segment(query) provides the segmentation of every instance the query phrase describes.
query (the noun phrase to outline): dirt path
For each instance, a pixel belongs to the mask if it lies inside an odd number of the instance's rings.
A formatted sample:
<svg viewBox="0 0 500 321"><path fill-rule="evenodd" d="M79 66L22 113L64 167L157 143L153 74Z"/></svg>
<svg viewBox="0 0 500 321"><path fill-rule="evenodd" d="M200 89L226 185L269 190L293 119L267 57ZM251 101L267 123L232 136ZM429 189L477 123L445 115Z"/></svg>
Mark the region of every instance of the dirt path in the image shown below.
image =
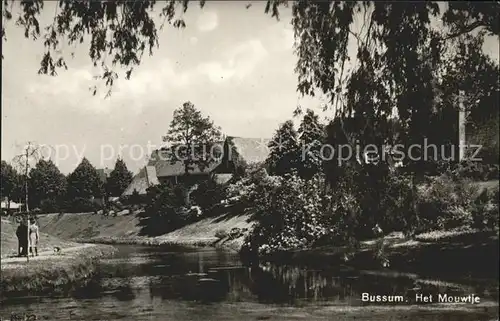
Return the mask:
<svg viewBox="0 0 500 321"><path fill-rule="evenodd" d="M63 248L59 254L57 254L53 251L48 251L50 250L39 252L39 255L34 257L29 256L29 261L36 261L48 259L53 258L59 258L63 259L69 253L73 253L86 248L97 246L94 244L83 244L71 247ZM27 261L26 257L11 257L9 258L2 258L1 263L3 269L5 264L26 262Z"/></svg>

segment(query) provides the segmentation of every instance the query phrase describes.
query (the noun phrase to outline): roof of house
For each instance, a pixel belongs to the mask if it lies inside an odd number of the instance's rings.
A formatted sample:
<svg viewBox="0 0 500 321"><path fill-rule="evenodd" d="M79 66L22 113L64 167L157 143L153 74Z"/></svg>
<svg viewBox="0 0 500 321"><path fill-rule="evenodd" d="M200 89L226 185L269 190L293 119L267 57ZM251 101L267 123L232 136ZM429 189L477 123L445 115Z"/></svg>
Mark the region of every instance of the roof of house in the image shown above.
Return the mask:
<svg viewBox="0 0 500 321"><path fill-rule="evenodd" d="M130 196L136 191L141 195L145 195L147 192L147 188L153 185L159 184L158 179L155 174L154 169L154 165L152 168L149 166L141 168L138 174L133 177L132 181L122 194L122 196Z"/></svg>
<svg viewBox="0 0 500 321"><path fill-rule="evenodd" d="M146 177L150 185L156 185L160 183L158 179L155 166L146 166L145 169L146 173Z"/></svg>
<svg viewBox="0 0 500 321"><path fill-rule="evenodd" d="M181 176L185 174L185 168L183 160L172 162L170 156L171 150L166 148L153 151L147 165L155 168L157 177L162 177ZM200 166L192 165L194 168L189 171L190 176L212 172L221 162L221 157L223 149L223 143L220 142L215 144L211 152L206 155L211 156L215 159L205 168L200 168Z"/></svg>
<svg viewBox="0 0 500 321"><path fill-rule="evenodd" d="M194 168L188 174L195 175L209 173L216 169L221 163L222 159L223 147L225 142L230 143L235 147L229 151L234 152L248 163L264 162L270 152L268 146L270 139L233 137L227 137L226 141L216 143L208 155L215 159L205 168L201 168L197 165L193 165ZM171 150L167 148L163 148L158 150L153 151L146 167L144 168L134 177L132 182L126 190L123 195L131 195L134 189L143 194L149 185L159 184L158 178L177 176L181 176L185 174L185 169L183 161L179 160L172 163L170 155ZM220 177L224 181L228 177Z"/></svg>
<svg viewBox="0 0 500 321"><path fill-rule="evenodd" d="M233 174L223 173L219 174L215 174L214 176L214 180L215 180L217 184L224 184L228 182L233 176Z"/></svg>
<svg viewBox="0 0 500 321"><path fill-rule="evenodd" d="M271 140L262 138L246 138L230 136L226 140L233 145L238 155L244 160L248 163L255 163L264 162L268 156L270 152L268 145Z"/></svg>

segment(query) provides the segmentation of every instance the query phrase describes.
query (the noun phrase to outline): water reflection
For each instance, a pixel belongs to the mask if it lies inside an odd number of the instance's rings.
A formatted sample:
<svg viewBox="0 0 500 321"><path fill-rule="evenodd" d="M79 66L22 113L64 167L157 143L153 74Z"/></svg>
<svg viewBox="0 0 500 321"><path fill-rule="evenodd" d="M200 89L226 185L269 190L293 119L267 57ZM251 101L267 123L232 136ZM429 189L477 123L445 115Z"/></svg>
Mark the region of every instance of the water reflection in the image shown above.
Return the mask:
<svg viewBox="0 0 500 321"><path fill-rule="evenodd" d="M483 300L498 302L498 290L495 281L479 282L468 286L438 281L420 280L415 276L359 271L329 267L319 270L312 270L296 266L264 264L251 267L242 266L237 255L216 249L182 250L167 248L135 247L123 246L115 257L102 261L98 273L86 287L77 291L69 298L47 298L10 300L2 305L1 312L31 309L44 313L56 306L60 320L85 315L85 319L92 319L89 309L96 309L93 315L100 314L103 319L110 320L125 318L140 320L139 316L157 315L160 320L170 314L169 320L177 320L172 311L165 311L166 307L183 306L186 311L178 312L191 319L205 320L202 314L212 311L214 318L229 304L237 303L294 306L308 308L316 305L342 307L364 306L368 304L360 300L363 292L382 295L403 295L408 301L399 305L411 305L416 292L428 294L446 293L456 295L476 293ZM447 320L444 313L437 320ZM463 319L468 320L482 319L476 315L474 319ZM456 315L449 320L459 320ZM385 320L392 319L387 314Z"/></svg>
<svg viewBox="0 0 500 321"><path fill-rule="evenodd" d="M176 299L202 301L257 302L271 304L288 304L295 305L307 302L325 302L338 305L363 305L361 293L375 293L381 295L403 295L411 303L416 293L431 294L445 293L456 295L475 293L489 300L498 301L498 292L493 284L487 285L466 286L458 284L420 280L413 276L366 272L344 269L326 268L322 270L312 270L295 266L264 264L259 266L247 267L241 266L237 255L219 250L209 249L189 252L167 251L160 251L149 248L140 248L141 252L133 252L123 256L103 261L100 272L90 287L84 290L84 293L97 293L115 296L119 300L132 300L143 290L147 290L150 298L156 297L172 300Z"/></svg>

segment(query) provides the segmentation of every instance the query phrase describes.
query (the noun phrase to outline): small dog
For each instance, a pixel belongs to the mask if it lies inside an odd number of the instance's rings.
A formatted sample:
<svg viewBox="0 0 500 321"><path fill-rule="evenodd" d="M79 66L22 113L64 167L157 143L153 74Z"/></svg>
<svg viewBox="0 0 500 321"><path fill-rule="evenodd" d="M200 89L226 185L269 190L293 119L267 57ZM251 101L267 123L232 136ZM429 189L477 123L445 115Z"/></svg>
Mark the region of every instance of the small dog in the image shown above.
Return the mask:
<svg viewBox="0 0 500 321"><path fill-rule="evenodd" d="M61 253L61 248L57 246L55 246L54 249L54 253L59 254Z"/></svg>

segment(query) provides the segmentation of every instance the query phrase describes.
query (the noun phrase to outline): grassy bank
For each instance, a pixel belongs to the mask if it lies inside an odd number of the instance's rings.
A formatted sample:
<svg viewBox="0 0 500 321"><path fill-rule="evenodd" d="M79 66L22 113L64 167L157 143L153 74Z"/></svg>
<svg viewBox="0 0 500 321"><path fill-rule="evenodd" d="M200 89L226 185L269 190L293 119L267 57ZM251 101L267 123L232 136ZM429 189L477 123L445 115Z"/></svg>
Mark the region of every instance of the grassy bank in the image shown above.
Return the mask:
<svg viewBox="0 0 500 321"><path fill-rule="evenodd" d="M115 247L104 245L81 245L76 247L63 249L62 253L58 255L54 254L42 253L37 258L30 258L28 263L25 258L15 258L2 260L1 268L2 276L2 280L0 290L2 300L8 297L43 294L48 294L52 295L62 293L66 293L85 284L86 281L90 280L90 276L95 272L99 258L113 254L115 250Z"/></svg>
<svg viewBox="0 0 500 321"><path fill-rule="evenodd" d="M4 258L15 256L17 256L18 252L18 241L15 232L17 228L17 224L14 224L11 220L2 218L1 223L1 237L0 241L1 247L1 257ZM52 251L55 246L62 248L71 247L78 245L76 243L58 238L53 236L49 234L45 231L40 231L40 241L38 251Z"/></svg>
<svg viewBox="0 0 500 321"><path fill-rule="evenodd" d="M77 242L111 244L159 245L210 246L218 246L237 251L241 248L243 238L231 240L216 235L221 232L229 233L234 228L247 229L251 227L252 223L248 223L249 214L231 216L226 214L211 218L207 218L160 236L152 237L141 235L141 227L139 218L134 215L119 216L115 217L99 215L91 213L81 214L51 214L41 215L39 219L41 230L61 238L70 239Z"/></svg>
<svg viewBox="0 0 500 321"><path fill-rule="evenodd" d="M38 219L40 226L40 230L53 236L68 240L81 239L90 240L98 238L105 238L109 237L118 238L125 238L139 236L141 230L139 218L135 215L130 214L121 216L107 216L99 214L89 213L66 213L62 214L49 214L39 215Z"/></svg>

